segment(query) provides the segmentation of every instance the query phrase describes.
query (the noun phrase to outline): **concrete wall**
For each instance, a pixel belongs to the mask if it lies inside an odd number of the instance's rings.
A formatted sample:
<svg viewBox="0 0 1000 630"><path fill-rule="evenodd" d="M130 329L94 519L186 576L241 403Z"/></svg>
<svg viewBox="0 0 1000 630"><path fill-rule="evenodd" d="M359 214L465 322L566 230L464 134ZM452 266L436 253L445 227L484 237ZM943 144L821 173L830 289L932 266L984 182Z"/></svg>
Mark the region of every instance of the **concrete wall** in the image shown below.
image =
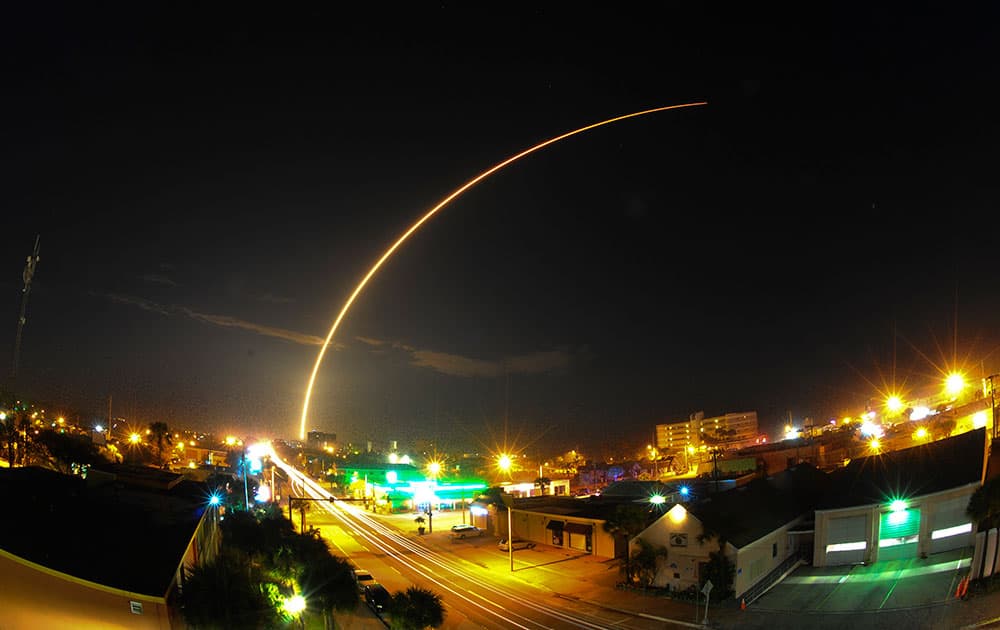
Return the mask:
<svg viewBox="0 0 1000 630"><path fill-rule="evenodd" d="M117 629L166 630L172 627L166 601L162 598L137 594L107 587L73 577L24 560L0 550L0 608L3 612L0 626L7 628L71 628L75 630L113 630ZM142 613L137 615L131 611L131 601L141 605Z"/></svg>

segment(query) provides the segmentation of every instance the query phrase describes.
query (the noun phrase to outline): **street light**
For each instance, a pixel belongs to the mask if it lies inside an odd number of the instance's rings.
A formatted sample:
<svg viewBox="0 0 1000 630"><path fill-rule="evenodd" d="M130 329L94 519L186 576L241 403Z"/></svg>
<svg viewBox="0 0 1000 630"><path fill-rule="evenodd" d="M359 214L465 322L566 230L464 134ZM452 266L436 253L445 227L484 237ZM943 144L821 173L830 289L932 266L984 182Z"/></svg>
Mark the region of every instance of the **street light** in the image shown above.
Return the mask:
<svg viewBox="0 0 1000 630"><path fill-rule="evenodd" d="M301 613L306 609L306 600L300 595L294 595L284 601L283 606L284 610L293 616L299 618L300 626L304 628L304 621L301 617Z"/></svg>
<svg viewBox="0 0 1000 630"><path fill-rule="evenodd" d="M965 387L965 380L962 374L956 372L952 372L947 377L945 383L945 389L948 394L952 396L956 396L962 392Z"/></svg>
<svg viewBox="0 0 1000 630"><path fill-rule="evenodd" d="M501 454L498 456L497 465L498 469L503 472L509 472L512 467L512 461L511 457L507 454Z"/></svg>

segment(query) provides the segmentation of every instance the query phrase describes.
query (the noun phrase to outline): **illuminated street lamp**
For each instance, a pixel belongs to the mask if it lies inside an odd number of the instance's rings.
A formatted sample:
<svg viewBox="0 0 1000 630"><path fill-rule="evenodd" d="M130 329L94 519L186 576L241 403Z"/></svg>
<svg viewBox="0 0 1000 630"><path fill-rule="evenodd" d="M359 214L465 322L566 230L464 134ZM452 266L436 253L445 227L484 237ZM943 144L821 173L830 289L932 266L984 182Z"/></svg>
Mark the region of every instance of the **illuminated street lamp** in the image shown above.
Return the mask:
<svg viewBox="0 0 1000 630"><path fill-rule="evenodd" d="M500 471L505 472L510 472L512 465L512 461L511 457L507 454L499 454L497 461L497 467Z"/></svg>
<svg viewBox="0 0 1000 630"><path fill-rule="evenodd" d="M427 464L426 469L428 473L431 477L436 478L440 475L442 468L441 462L436 461L432 461Z"/></svg>
<svg viewBox="0 0 1000 630"><path fill-rule="evenodd" d="M135 445L140 443L141 439L141 435L137 433L134 432L130 434L129 439L129 443Z"/></svg>
<svg viewBox="0 0 1000 630"><path fill-rule="evenodd" d="M285 600L282 607L286 612L295 617L298 617L301 627L304 627L304 620L302 620L300 615L306 609L306 600L300 595L295 595Z"/></svg>
<svg viewBox="0 0 1000 630"><path fill-rule="evenodd" d="M957 372L952 372L947 377L945 381L945 389L948 394L952 396L956 396L962 392L966 384L963 375Z"/></svg>
<svg viewBox="0 0 1000 630"><path fill-rule="evenodd" d="M903 409L903 403L900 397L896 395L892 395L887 398L886 403L886 408L890 413L895 414L901 412Z"/></svg>

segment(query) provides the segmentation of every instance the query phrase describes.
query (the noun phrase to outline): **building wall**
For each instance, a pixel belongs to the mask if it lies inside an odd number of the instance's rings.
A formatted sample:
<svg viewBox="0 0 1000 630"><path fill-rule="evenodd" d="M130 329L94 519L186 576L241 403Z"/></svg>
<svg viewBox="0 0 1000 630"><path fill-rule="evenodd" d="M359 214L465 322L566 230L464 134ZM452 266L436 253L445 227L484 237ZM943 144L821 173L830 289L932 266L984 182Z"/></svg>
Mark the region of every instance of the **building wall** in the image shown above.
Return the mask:
<svg viewBox="0 0 1000 630"><path fill-rule="evenodd" d="M547 528L549 521L556 520L566 523L577 523L591 527L591 555L609 558L614 558L614 537L604 530L604 520L598 519L590 519L537 512L530 512L516 509L512 511L512 523L515 538L520 538L538 543L567 549L571 549L570 532L564 530L560 538L553 538L553 531ZM581 551L587 551L579 546L574 550ZM500 529L506 532L506 522Z"/></svg>
<svg viewBox="0 0 1000 630"><path fill-rule="evenodd" d="M803 522L804 517L800 517L737 551L736 574L734 580L734 591L738 597L764 578L787 558L796 551L787 532Z"/></svg>
<svg viewBox="0 0 1000 630"><path fill-rule="evenodd" d="M720 416L705 418L700 412L692 415L687 421L663 424L659 424L655 426L657 448L664 453L677 453L689 446L699 448L702 444L704 434L713 434L718 430L731 430L736 432L725 440L729 444L745 444L752 445L758 436L758 420L755 410L745 412L731 412Z"/></svg>
<svg viewBox="0 0 1000 630"><path fill-rule="evenodd" d="M633 540L632 549L637 549L637 540L641 538L652 545L666 547L667 558L660 563L653 585L660 587L669 587L674 590L684 590L692 585L699 586L699 563L709 561L709 554L718 550L718 543L715 538L699 544L698 537L703 531L702 522L678 504ZM735 568L733 588L737 595L744 593L768 574L796 550L788 533L804 520L804 516L782 526L742 548L738 549L730 543L726 543L724 552Z"/></svg>
<svg viewBox="0 0 1000 630"><path fill-rule="evenodd" d="M690 445L696 448L700 446L699 425L697 420L689 420L687 421L656 425L655 429L656 435L657 449L666 454L680 452Z"/></svg>
<svg viewBox="0 0 1000 630"><path fill-rule="evenodd" d="M692 585L698 585L699 579L698 567L700 562L708 562L709 553L717 549L717 543L710 541L701 544L697 538L703 531L702 523L678 503L658 520L632 540L630 546L632 552L638 548L637 540L641 539L657 547L667 548L667 557L660 564L652 585L660 587L669 587L674 590L683 590Z"/></svg>
<svg viewBox="0 0 1000 630"><path fill-rule="evenodd" d="M0 624L6 628L72 628L76 630L114 630L118 629L167 630L172 627L166 601L162 598L136 594L100 585L49 569L0 550L0 608L3 612ZM131 602L141 605L142 614L132 613Z"/></svg>
<svg viewBox="0 0 1000 630"><path fill-rule="evenodd" d="M888 504L874 504L831 510L817 510L815 514L815 541L812 565L819 567L863 561L870 563L878 562L880 553L879 541L882 516L890 512ZM907 500L907 509L919 514L920 522L917 543L906 553L914 557L972 545L974 539L975 525L965 516L962 507L979 486L978 482L929 495L914 497ZM858 519L864 517L864 537L855 542L865 541L864 552L832 552L828 557L827 546L832 543L853 542L836 539L837 525L839 519ZM934 532L969 524L969 532L956 534L934 540ZM895 550L883 547L882 556L891 555Z"/></svg>

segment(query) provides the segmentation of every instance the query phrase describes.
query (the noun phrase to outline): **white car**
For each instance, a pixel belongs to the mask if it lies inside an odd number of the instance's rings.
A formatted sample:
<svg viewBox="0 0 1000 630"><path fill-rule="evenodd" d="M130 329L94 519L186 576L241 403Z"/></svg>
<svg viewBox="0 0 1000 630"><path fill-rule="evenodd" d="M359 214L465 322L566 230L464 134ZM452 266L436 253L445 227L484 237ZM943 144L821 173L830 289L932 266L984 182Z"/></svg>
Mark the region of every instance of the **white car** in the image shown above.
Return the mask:
<svg viewBox="0 0 1000 630"><path fill-rule="evenodd" d="M536 546L535 542L516 539L513 542L513 550L532 549ZM507 551L509 550L507 538L499 540L498 546L501 551Z"/></svg>
<svg viewBox="0 0 1000 630"><path fill-rule="evenodd" d="M458 524L451 527L451 537L456 538L463 539L467 537L480 536L482 532L480 529L470 524Z"/></svg>

